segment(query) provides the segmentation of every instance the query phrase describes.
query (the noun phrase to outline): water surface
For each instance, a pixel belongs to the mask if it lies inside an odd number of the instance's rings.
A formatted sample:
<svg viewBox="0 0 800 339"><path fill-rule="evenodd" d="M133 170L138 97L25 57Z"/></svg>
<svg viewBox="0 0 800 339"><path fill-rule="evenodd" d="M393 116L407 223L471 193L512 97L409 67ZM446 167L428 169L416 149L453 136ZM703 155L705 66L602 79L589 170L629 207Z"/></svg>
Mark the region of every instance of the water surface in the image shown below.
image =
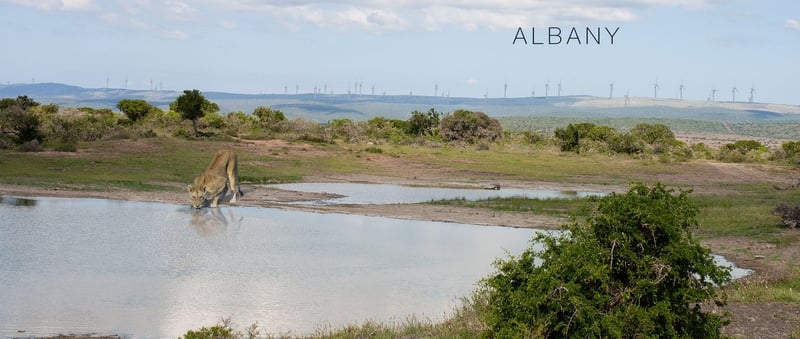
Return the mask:
<svg viewBox="0 0 800 339"><path fill-rule="evenodd" d="M292 330L304 334L323 324L341 325L367 320L403 319L410 314L441 319L459 297L469 295L476 281L490 272L493 259L523 250L536 231L530 230L332 214L320 214L249 207L227 207L194 211L187 206L94 199L18 199L5 197L0 207L0 337L65 333L111 333L139 337L177 337L187 330L215 324L222 317L230 317L243 327L255 321L274 333Z"/></svg>
<svg viewBox="0 0 800 339"><path fill-rule="evenodd" d="M523 197L541 199L562 199L581 198L600 193L586 192L511 188L503 188L496 190L460 188L423 187L386 184L346 183L288 183L268 185L268 187L294 191L320 193L330 193L344 196L339 198L299 202L305 204L385 204L420 203L434 200L455 199L477 200L492 198Z"/></svg>
<svg viewBox="0 0 800 339"><path fill-rule="evenodd" d="M187 206L97 199L19 198L0 197L0 337L37 336L65 333L96 333L140 337L178 337L188 330L213 325L223 317L230 317L242 328L256 321L272 333L304 334L327 324L339 326L371 319L376 321L401 320L410 314L442 320L460 298L470 294L476 281L492 272L491 262L510 253L520 253L537 231L533 230L335 214L321 214L252 207L224 207L196 211ZM749 272L734 268L734 276L743 276ZM716 257L722 265L731 265L721 257Z"/></svg>

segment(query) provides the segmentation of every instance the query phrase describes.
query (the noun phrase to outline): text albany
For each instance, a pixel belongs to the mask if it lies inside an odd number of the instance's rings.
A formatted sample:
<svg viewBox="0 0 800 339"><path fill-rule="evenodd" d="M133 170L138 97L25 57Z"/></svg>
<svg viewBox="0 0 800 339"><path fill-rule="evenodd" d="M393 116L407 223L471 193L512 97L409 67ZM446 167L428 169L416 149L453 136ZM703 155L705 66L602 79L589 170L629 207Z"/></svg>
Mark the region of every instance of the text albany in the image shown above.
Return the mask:
<svg viewBox="0 0 800 339"><path fill-rule="evenodd" d="M537 30L535 26L530 29L530 35L526 36L526 33L522 27L518 27L512 44L537 45L557 45L561 44L568 45L594 44L598 45L605 44L614 44L614 39L621 27L617 27L612 30L608 27L585 27L585 29L581 29L574 27L567 29L563 29L557 26L551 26L546 29L541 29Z"/></svg>

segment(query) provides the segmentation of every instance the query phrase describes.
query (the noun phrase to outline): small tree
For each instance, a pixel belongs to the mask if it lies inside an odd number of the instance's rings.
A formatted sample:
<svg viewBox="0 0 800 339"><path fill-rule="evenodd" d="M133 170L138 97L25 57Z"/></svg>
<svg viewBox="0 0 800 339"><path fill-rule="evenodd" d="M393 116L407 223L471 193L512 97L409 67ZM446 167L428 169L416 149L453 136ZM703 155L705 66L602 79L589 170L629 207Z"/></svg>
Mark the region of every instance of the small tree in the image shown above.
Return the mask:
<svg viewBox="0 0 800 339"><path fill-rule="evenodd" d="M724 304L724 295L718 296L714 286L730 281L729 270L716 265L709 251L692 238L690 229L696 225L697 208L691 203L685 190L675 194L659 183L651 187L635 183L626 194L614 194L594 199L594 208L587 220L567 225L564 233L541 233L533 240L544 249L529 248L519 256L496 262L497 272L481 282L488 294L488 304L484 315L489 337L609 337L618 338L655 337L681 337L700 338L719 337L724 315L702 312L701 304L710 300L720 306Z"/></svg>
<svg viewBox="0 0 800 339"><path fill-rule="evenodd" d="M179 112L184 120L192 120L195 136L199 135L199 119L204 116L208 112L215 112L219 111L219 106L215 103L209 101L203 96L199 90L195 89L191 90L184 90L183 94L177 98L174 102L170 104L170 109Z"/></svg>
<svg viewBox="0 0 800 339"><path fill-rule="evenodd" d="M142 118L155 109L155 107L150 104L146 101L141 99L123 99L118 102L116 106L119 110L123 112L131 121L137 121Z"/></svg>
<svg viewBox="0 0 800 339"><path fill-rule="evenodd" d="M570 151L579 152L580 140L588 137L589 133L596 125L592 123L580 123L576 124L570 124L565 128L559 128L555 129L554 134L555 137L558 141L562 152Z"/></svg>
<svg viewBox="0 0 800 339"><path fill-rule="evenodd" d="M19 96L15 99L7 98L0 100L0 137L4 137L8 136L15 144L21 144L35 140L40 143L42 138L39 131L40 123L39 118L32 112L31 108L39 106L39 103L26 96Z"/></svg>
<svg viewBox="0 0 800 339"><path fill-rule="evenodd" d="M502 127L497 119L492 118L482 112L476 112L460 109L442 117L440 124L440 135L446 141L463 141L473 143L482 140L494 141L503 135Z"/></svg>
<svg viewBox="0 0 800 339"><path fill-rule="evenodd" d="M278 124L287 120L284 113L279 110L273 110L272 108L265 106L259 106L253 110L253 115L257 117L261 125L266 128L271 128Z"/></svg>
<svg viewBox="0 0 800 339"><path fill-rule="evenodd" d="M425 113L416 110L412 112L407 125L409 135L410 134L419 136L424 135L433 135L438 127L439 129L441 113L437 112L434 108L431 108Z"/></svg>

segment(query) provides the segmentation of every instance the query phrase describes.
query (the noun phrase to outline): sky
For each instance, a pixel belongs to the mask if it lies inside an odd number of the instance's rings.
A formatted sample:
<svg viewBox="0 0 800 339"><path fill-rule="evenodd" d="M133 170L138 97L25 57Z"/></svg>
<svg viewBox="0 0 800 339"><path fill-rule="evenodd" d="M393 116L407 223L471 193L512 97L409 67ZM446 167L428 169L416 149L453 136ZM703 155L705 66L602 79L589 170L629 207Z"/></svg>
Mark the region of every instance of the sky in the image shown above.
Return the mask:
<svg viewBox="0 0 800 339"><path fill-rule="evenodd" d="M348 93L400 95L449 95L453 97L516 97L557 95L559 82L562 95L577 95L679 98L682 84L684 99L708 100L715 88L714 100L723 101L737 101L747 101L752 88L754 101L798 105L800 101L800 3L795 0L561 0L367 0L345 1L288 0L164 1L134 0L0 0L0 84L56 82L92 88L109 88L219 91L242 93ZM600 43L585 40L586 29L600 32ZM560 44L557 38L548 36L552 26L561 29ZM574 27L580 39L567 39ZM612 45L606 29L615 33Z"/></svg>

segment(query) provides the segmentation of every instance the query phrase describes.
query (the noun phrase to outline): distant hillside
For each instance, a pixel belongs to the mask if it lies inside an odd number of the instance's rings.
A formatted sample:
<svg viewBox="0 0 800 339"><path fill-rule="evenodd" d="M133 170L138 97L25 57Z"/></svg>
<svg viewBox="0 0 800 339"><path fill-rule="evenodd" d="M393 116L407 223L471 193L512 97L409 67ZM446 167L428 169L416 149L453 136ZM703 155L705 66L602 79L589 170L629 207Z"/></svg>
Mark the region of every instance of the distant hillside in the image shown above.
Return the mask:
<svg viewBox="0 0 800 339"><path fill-rule="evenodd" d="M363 120L378 116L390 118L406 119L413 110L426 111L433 108L441 112L449 112L458 109L481 111L496 117L554 117L604 119L608 118L673 119L753 123L762 122L778 123L800 121L800 106L757 103L686 101L644 98L629 98L628 102L621 98L610 99L586 96L503 98L457 98L401 95L387 96L382 95L314 94L287 95L281 94L242 94L218 92L203 92L206 97L220 106L222 112L241 111L249 113L257 106L263 105L282 110L290 118L301 117L322 122L339 118ZM122 99L143 99L164 109L182 92L176 91L162 91L85 88L55 83L0 85L0 97L15 97L24 94L42 103L53 103L63 106L77 107L112 108Z"/></svg>

